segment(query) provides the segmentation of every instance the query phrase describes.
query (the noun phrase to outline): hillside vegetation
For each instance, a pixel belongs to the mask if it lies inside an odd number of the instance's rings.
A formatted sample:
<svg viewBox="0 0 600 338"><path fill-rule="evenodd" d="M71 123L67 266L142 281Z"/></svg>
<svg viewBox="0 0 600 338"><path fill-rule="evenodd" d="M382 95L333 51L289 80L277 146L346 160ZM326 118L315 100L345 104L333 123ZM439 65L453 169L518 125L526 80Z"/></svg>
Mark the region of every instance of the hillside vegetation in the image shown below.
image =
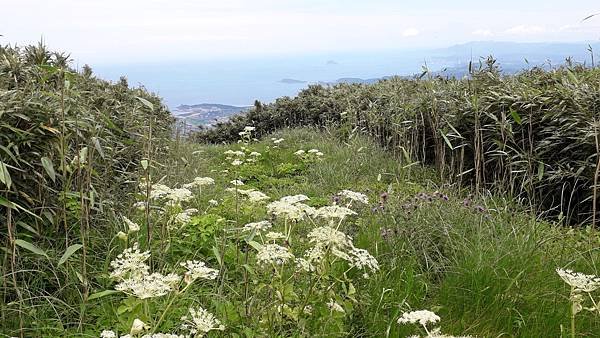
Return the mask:
<svg viewBox="0 0 600 338"><path fill-rule="evenodd" d="M472 65L469 77L459 79L428 76L426 72L418 79L390 78L371 85L341 84L330 87L310 86L294 98L283 97L270 104L257 104L252 111L198 133L193 137L200 142L220 143L235 140L238 132L246 125L256 126L258 135L264 135L283 127L305 126L334 127L342 133L359 131L370 136L406 165L416 162L434 166L444 181L471 185L478 193L487 190L508 194L537 212L552 216L568 224L595 222L598 202L596 190L599 166L598 117L600 102L600 69L570 64L548 71L537 67L513 76L502 75L493 58L476 67Z"/></svg>
<svg viewBox="0 0 600 338"><path fill-rule="evenodd" d="M4 242L0 308L0 335L26 337L172 338L177 337L499 337L594 337L600 332L599 279L600 235L594 227L570 227L540 218L532 209L535 193L554 191L532 179L533 190L523 187L526 199L510 199L510 190L501 191L502 173L511 177L530 177L520 172L509 173L482 151L481 168L469 171L469 135L456 123L450 129L457 134L432 132L432 115L418 113L423 122L406 123L406 134L392 133L399 123L376 120L375 108L348 110L359 93L382 94L384 86L411 86L415 96L433 93L451 94L450 85L465 96L466 84L510 80L481 71L471 80L391 80L370 86L310 87L294 100L282 99L270 106L259 105L245 116L196 135L196 139L226 144L201 144L171 137L173 119L157 97L140 88L129 88L125 79L113 84L93 77L89 66L78 72L68 67L68 58L38 46L21 49L4 46L0 51L0 223L6 225L0 233ZM596 71L577 67L562 70L565 80L585 83ZM507 115L513 137L530 122L521 110ZM535 178L554 184L543 169ZM447 100L422 99L442 108ZM402 92L390 90L388 99L396 100ZM483 109L477 121L492 119ZM455 152L463 152L461 168ZM484 189L497 185L495 194ZM311 128L290 128L309 123ZM440 117L437 126L449 124ZM471 179L478 191L467 186Z"/></svg>

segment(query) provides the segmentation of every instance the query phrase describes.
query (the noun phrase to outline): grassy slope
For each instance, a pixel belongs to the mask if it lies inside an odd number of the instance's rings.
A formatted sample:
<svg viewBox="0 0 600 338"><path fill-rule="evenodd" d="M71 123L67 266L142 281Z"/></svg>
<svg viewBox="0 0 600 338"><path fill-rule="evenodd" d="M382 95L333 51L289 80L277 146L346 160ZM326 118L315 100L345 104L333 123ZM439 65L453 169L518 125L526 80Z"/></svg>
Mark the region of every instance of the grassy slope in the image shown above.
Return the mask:
<svg viewBox="0 0 600 338"><path fill-rule="evenodd" d="M567 333L569 325L569 290L553 270L558 266L598 274L598 232L560 229L521 213L510 203L497 198L467 199L453 188L436 186L434 173L415 167L401 168L394 159L368 141L359 138L340 143L331 136L308 130L280 131L272 136L285 138L279 149L266 150L273 145L268 138L252 147L264 155L258 166L242 167L238 173L221 171L226 167L222 153L227 149L238 149L240 145L222 146L205 146L186 144L173 147L173 159L180 159L164 168L165 184L173 186L191 181L195 176L212 176L217 182L216 187L207 190L189 206L205 211L208 199L219 199L220 206L210 210L211 214L242 224L260 219L262 210L254 209L243 210L240 217L235 211L235 206L224 190L228 182L238 176L249 186L257 188L275 199L287 195L302 193L311 197L311 205L329 205L331 196L343 189L366 192L374 206L384 190L390 193L384 210L374 212L365 207L355 222L348 223L343 230L354 238L357 247L366 248L377 258L381 266L381 273L356 285L362 299L347 319L340 335L371 337L400 337L415 333L414 329L399 326L395 321L404 310L432 309L442 317L441 325L445 333L497 337L558 337ZM209 249L181 235L181 241L174 240L170 254L164 255L160 263L174 264L182 259L199 256L216 265ZM114 315L109 309L118 306L117 300L92 302L90 326L107 327ZM317 148L325 153L324 160L306 165L299 164L293 152L299 149ZM218 304L235 295L233 291L223 299L190 294L189 299L202 299L219 318L227 318L228 309ZM578 333L589 337L600 330L600 323L587 313L582 313L578 322ZM233 267L227 278L235 286L237 273ZM415 198L421 192L429 195ZM448 195L447 202L440 194ZM220 222L232 228L229 222Z"/></svg>

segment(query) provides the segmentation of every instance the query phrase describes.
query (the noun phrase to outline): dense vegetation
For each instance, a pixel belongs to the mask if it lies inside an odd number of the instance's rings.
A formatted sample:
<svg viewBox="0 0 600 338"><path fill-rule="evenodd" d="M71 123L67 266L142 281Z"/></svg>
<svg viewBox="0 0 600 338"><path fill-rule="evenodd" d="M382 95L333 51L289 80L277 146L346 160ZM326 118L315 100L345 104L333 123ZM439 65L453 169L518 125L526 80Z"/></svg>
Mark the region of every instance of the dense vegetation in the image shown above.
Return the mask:
<svg viewBox="0 0 600 338"><path fill-rule="evenodd" d="M87 268L95 264L93 256L86 257L91 250L106 251L108 243L93 241L93 236L103 236L108 225L115 216L113 210L129 204L124 193L133 191L140 172L140 159L155 156L164 151L165 142L170 138L172 117L157 97L140 88L130 89L125 78L115 84L94 77L90 67L86 66L79 72L69 67L69 55L49 52L42 44L23 48L7 46L0 48L0 223L3 227L0 236L5 246L2 270L2 321L16 323L39 305L59 301L65 305L63 315L70 316L82 310L73 306L88 297L93 278ZM76 248L84 254L81 263L58 269L48 269L48 262L37 260L18 254L19 249L45 248L48 255L60 255Z"/></svg>
<svg viewBox="0 0 600 338"><path fill-rule="evenodd" d="M553 193L549 160L522 189L512 191L525 200L503 198L509 194L479 194L455 182L460 172L478 188L511 187L533 174L514 169L523 164L515 158L510 173L504 159L491 156L491 121L495 107L489 104L491 87L508 95L503 85L537 86L533 80L547 77L548 89L560 87L549 79L562 79L564 85L593 97L595 70L573 67L552 72L532 71L511 79L499 76L491 66L467 80L429 79L392 79L373 86L345 85L332 88L311 87L294 99L281 99L269 106L256 105L255 110L213 130L195 135L199 140L230 144L198 144L172 137L172 118L157 97L140 88L129 88L124 78L116 85L93 77L89 66L78 72L68 67L68 58L39 46L25 48L3 47L0 51L0 222L7 225L0 233L5 244L1 276L0 335L27 337L124 337L161 338L213 336L246 337L384 337L468 335L474 337L591 337L600 332L598 299L599 277L576 274L562 268L599 275L600 235L594 227L570 228L538 219L525 202L538 205L541 192ZM506 107L506 153L510 156L541 142L536 133L555 122L531 117L513 104ZM578 177L581 185L596 159L593 147L571 148L560 164L571 165L575 157L590 153ZM571 133L594 131L593 116ZM476 101L474 116L459 102L461 97ZM589 101L565 99L574 92L565 89L563 108ZM580 209L589 207L583 193L573 192ZM563 116L573 122L587 113L583 109ZM473 136L485 145L479 154L469 143ZM550 156L537 147L528 156ZM402 120L398 112L414 115L414 120ZM286 129L308 123L319 128ZM472 134L465 130L470 123L479 123ZM547 92L536 95L554 100ZM569 176L554 178L569 183ZM417 160L435 166L418 166ZM587 134L577 144L589 142Z"/></svg>
<svg viewBox="0 0 600 338"><path fill-rule="evenodd" d="M471 183L478 192L490 190L510 195L541 213L557 216L569 225L594 221L598 202L596 192L599 160L598 131L600 99L600 69L568 64L549 71L534 68L514 76L504 76L492 58L470 71L471 76L462 79L422 76L414 79L393 78L371 85L341 84L330 87L310 86L294 98L283 97L268 105L257 103L252 111L194 135L199 142L221 143L235 140L238 131L246 125L256 126L258 135L264 135L283 127L306 126L334 126L343 133L358 130L367 134L396 155L406 165L417 162L434 165L441 177L448 182Z"/></svg>

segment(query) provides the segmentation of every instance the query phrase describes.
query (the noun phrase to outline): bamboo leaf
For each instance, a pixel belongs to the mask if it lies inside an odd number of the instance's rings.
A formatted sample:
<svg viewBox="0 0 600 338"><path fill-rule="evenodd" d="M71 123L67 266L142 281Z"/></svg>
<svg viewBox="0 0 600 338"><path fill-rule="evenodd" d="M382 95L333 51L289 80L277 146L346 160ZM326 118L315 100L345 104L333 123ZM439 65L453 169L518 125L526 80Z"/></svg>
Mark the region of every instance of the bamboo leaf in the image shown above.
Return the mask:
<svg viewBox="0 0 600 338"><path fill-rule="evenodd" d="M454 150L454 148L451 143L450 141L444 133L440 130L440 133L446 143L451 150Z"/></svg>
<svg viewBox="0 0 600 338"><path fill-rule="evenodd" d="M110 295L119 293L119 291L113 290L104 290L90 295L88 298L88 300L92 300L97 299Z"/></svg>
<svg viewBox="0 0 600 338"><path fill-rule="evenodd" d="M83 245L79 244L73 244L67 248L62 256L59 261L57 266L59 266L65 263L67 259L75 253L75 252L83 247Z"/></svg>
<svg viewBox="0 0 600 338"><path fill-rule="evenodd" d="M52 161L47 157L42 157L41 160L42 165L47 173L49 175L53 182L57 181L56 180L56 174L53 165Z"/></svg>
<svg viewBox="0 0 600 338"><path fill-rule="evenodd" d="M11 188L12 184L12 180L10 174L6 165L1 160L0 162L0 182L1 182L9 189Z"/></svg>
<svg viewBox="0 0 600 338"><path fill-rule="evenodd" d="M15 240L15 244L35 254L43 256L49 259L49 256L47 255L45 251L31 243L20 239L16 239L18 240Z"/></svg>
<svg viewBox="0 0 600 338"><path fill-rule="evenodd" d="M151 110L154 110L154 105L149 101L141 97L136 97L139 101Z"/></svg>
<svg viewBox="0 0 600 338"><path fill-rule="evenodd" d="M520 115L519 115L517 111L511 108L510 111L510 113L515 122L520 125L522 124L522 120Z"/></svg>

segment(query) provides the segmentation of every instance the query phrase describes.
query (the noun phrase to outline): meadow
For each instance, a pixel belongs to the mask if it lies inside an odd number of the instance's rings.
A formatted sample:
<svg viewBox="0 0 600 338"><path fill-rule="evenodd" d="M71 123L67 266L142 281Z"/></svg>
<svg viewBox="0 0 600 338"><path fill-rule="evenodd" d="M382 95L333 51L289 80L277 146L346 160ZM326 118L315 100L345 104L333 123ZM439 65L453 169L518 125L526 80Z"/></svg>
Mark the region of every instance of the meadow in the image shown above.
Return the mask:
<svg viewBox="0 0 600 338"><path fill-rule="evenodd" d="M171 130L172 119L158 98L141 88L130 88L125 80L113 84L95 78L90 67L79 73L65 67L64 60L38 45L24 50L1 48L0 83L0 222L5 223L0 335L27 337L409 337L594 337L600 332L598 287L599 232L588 223L570 226L561 218L552 218L507 192L448 179L448 170L419 160L415 153L390 150L390 145L361 128L333 123L301 128L294 125L265 128L271 120L250 121L255 112L214 130L229 130L227 142L208 142L215 131L188 139Z"/></svg>

